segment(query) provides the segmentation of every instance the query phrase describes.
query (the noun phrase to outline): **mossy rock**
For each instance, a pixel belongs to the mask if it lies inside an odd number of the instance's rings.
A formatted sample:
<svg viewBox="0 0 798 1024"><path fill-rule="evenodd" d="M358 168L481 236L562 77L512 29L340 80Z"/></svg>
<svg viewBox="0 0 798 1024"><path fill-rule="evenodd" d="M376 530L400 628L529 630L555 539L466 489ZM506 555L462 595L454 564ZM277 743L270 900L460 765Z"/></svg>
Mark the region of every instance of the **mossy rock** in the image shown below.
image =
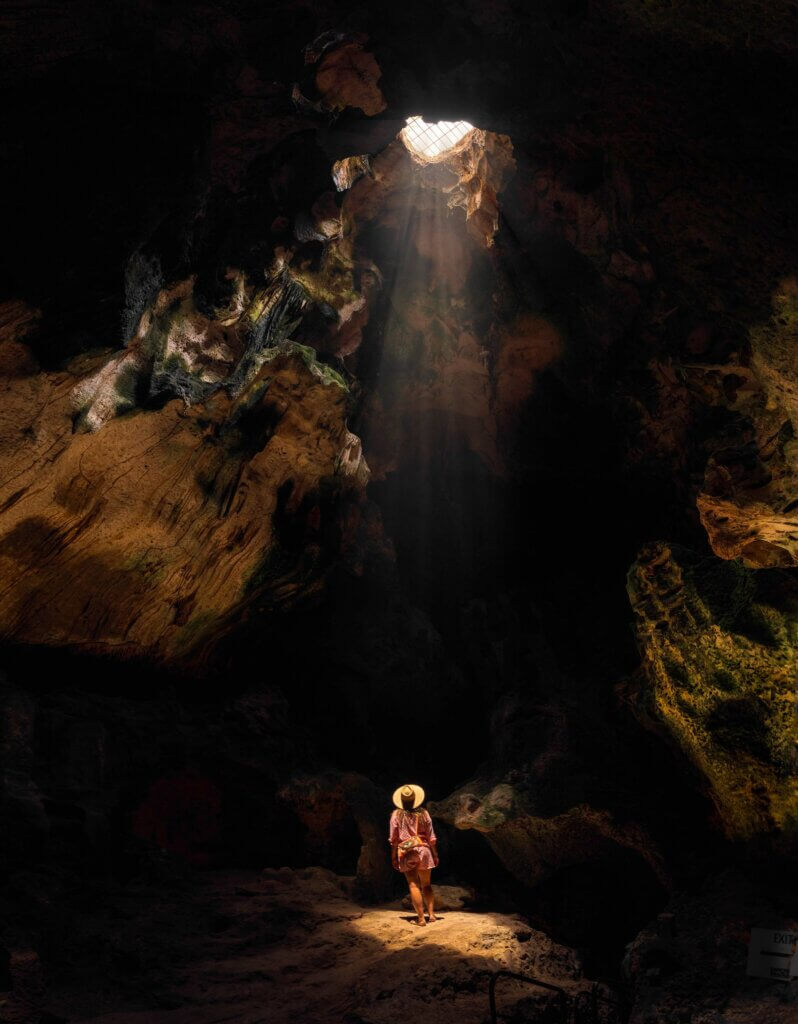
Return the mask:
<svg viewBox="0 0 798 1024"><path fill-rule="evenodd" d="M348 392L349 388L343 376L330 366L319 361L314 348L292 341L285 341L277 346L265 349L259 354L258 360L261 365L270 363L280 357L295 357L301 360L311 373L325 385L335 385Z"/></svg>
<svg viewBox="0 0 798 1024"><path fill-rule="evenodd" d="M738 563L698 555L685 549L658 543L644 550L628 574L628 591L636 617L638 643L643 657L645 685L635 696L640 715L668 736L701 773L729 836L742 839L770 830L798 836L798 720L796 716L796 681L798 677L798 580L782 570L750 570Z"/></svg>

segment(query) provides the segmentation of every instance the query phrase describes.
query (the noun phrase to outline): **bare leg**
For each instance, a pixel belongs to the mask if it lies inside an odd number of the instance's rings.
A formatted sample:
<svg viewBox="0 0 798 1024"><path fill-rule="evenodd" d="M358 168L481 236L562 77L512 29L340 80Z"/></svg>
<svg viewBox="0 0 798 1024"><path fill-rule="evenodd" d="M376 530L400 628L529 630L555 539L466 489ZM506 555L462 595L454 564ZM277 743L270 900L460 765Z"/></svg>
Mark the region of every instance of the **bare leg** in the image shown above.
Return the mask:
<svg viewBox="0 0 798 1024"><path fill-rule="evenodd" d="M426 902L430 923L437 920L434 910L434 894L431 882L431 869L418 871L419 878L424 900Z"/></svg>
<svg viewBox="0 0 798 1024"><path fill-rule="evenodd" d="M424 912L418 871L408 871L406 875L413 907L416 912L418 919L417 923L420 925L427 925L424 916Z"/></svg>

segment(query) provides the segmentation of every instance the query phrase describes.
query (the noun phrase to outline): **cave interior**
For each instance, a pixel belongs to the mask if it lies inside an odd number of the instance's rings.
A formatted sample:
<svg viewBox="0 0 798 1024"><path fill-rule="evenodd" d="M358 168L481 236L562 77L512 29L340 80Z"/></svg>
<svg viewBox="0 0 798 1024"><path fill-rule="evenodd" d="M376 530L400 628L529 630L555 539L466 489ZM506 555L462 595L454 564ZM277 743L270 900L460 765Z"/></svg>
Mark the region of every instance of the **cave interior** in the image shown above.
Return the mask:
<svg viewBox="0 0 798 1024"><path fill-rule="evenodd" d="M6 16L1 65L4 237L0 286L0 1023L245 1021L387 1024L436 1004L436 1021L487 1021L489 972L504 968L566 987L577 1017L586 986L604 978L631 1024L783 1024L798 1020L798 981L745 973L752 927L798 934L798 439L797 153L787 84L794 79L798 20L787 0L692 4L686 0L495 0L367 5L342 0L21 2ZM423 786L438 837L441 925L416 943L387 841L392 791L409 780ZM554 1020L551 999L509 985L499 1020Z"/></svg>

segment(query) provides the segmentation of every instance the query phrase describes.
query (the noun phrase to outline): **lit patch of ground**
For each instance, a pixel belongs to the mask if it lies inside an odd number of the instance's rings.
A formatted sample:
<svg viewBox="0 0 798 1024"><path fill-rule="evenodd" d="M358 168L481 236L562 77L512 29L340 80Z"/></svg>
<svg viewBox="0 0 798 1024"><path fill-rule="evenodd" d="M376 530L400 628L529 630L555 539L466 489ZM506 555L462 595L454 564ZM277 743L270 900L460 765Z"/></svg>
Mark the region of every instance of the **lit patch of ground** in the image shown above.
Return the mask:
<svg viewBox="0 0 798 1024"><path fill-rule="evenodd" d="M438 922L419 929L401 902L377 907L362 907L345 894L350 882L318 867L295 871L206 873L170 898L129 887L107 908L116 923L107 943L114 948L113 964L127 961L132 975L123 982L97 970L93 991L84 982L78 993L74 971L60 992L51 991L47 1011L88 1024L212 1024L234 1021L244 1024L341 1024L388 1024L421 1016L441 1024L487 1021L489 973L501 968L535 974L574 992L583 987L573 951L558 945L516 916L464 911L442 911ZM549 997L511 981L503 981L498 994L501 1011L521 1014Z"/></svg>

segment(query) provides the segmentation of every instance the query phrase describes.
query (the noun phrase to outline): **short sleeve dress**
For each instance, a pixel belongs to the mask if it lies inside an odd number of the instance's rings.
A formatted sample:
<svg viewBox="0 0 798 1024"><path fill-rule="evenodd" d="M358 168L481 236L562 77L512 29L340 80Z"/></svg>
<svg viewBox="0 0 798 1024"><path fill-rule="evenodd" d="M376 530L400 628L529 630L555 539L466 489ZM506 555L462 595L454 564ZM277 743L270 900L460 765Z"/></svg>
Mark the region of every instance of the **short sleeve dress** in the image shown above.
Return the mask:
<svg viewBox="0 0 798 1024"><path fill-rule="evenodd" d="M400 843L417 834L426 844L415 848L419 857L418 870L432 870L435 866L433 856L429 843L437 841L431 817L424 808L417 811L407 811L396 809L391 814L389 829L389 841L392 845ZM400 857L400 870L408 870L402 868L402 861Z"/></svg>

